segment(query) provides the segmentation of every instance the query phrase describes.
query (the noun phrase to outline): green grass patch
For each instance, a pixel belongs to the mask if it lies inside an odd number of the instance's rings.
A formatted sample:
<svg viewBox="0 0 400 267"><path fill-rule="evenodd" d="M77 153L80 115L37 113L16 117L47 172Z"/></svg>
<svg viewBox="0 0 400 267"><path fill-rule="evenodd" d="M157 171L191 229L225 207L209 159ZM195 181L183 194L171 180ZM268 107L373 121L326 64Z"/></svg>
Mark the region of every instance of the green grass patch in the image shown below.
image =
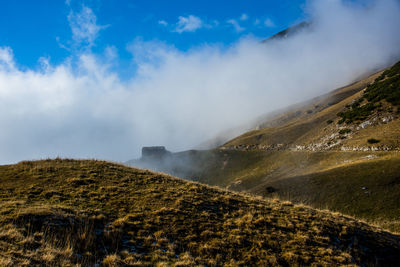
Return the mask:
<svg viewBox="0 0 400 267"><path fill-rule="evenodd" d="M400 107L400 61L398 63L388 70L387 70L372 83L373 84L368 85L362 97L356 101L351 105L347 106L347 110L337 114L341 119L339 120L339 124L346 123L348 124L353 122L362 121L368 118L372 113L376 109L381 109L381 101L385 100L390 103L394 106ZM363 104L366 100L367 103Z"/></svg>

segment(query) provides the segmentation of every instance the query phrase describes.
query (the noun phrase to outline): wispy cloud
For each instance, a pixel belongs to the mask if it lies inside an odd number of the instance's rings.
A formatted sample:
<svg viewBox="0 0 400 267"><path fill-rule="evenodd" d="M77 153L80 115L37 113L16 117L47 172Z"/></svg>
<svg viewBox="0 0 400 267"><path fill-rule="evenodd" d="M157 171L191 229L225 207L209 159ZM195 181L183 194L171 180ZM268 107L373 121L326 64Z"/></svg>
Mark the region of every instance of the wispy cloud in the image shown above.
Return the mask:
<svg viewBox="0 0 400 267"><path fill-rule="evenodd" d="M76 46L84 46L89 48L95 45L95 40L97 39L98 35L101 30L106 28L107 26L98 25L96 16L90 8L86 6L82 6L81 10L77 13L71 10L68 16L69 23L72 33L72 38Z"/></svg>
<svg viewBox="0 0 400 267"><path fill-rule="evenodd" d="M240 18L241 21L245 21L249 19L249 16L247 14L243 13Z"/></svg>
<svg viewBox="0 0 400 267"><path fill-rule="evenodd" d="M275 23L271 20L273 19L268 18L264 20L264 26L268 28L272 28L275 27Z"/></svg>
<svg viewBox="0 0 400 267"><path fill-rule="evenodd" d="M15 66L13 52L11 48L9 47L0 47L0 68L11 70L14 69Z"/></svg>
<svg viewBox="0 0 400 267"><path fill-rule="evenodd" d="M159 24L163 26L168 26L168 22L167 22L164 20L159 20L158 23Z"/></svg>
<svg viewBox="0 0 400 267"><path fill-rule="evenodd" d="M227 23L232 25L236 32L241 32L245 30L245 28L240 26L240 25L237 20L233 19L229 19L228 21L227 19Z"/></svg>
<svg viewBox="0 0 400 267"><path fill-rule="evenodd" d="M188 17L180 16L178 17L178 21L174 30L174 31L178 33L189 32L194 32L199 29L203 27L204 25L203 21L198 17L193 15L186 16Z"/></svg>

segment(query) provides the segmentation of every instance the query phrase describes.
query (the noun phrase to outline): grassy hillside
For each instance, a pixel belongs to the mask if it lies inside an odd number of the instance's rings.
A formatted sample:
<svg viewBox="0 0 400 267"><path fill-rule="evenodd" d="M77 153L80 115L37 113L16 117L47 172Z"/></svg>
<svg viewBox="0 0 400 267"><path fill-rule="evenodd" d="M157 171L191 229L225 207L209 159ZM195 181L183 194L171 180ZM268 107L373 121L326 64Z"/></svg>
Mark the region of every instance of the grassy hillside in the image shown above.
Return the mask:
<svg viewBox="0 0 400 267"><path fill-rule="evenodd" d="M265 196L277 195L281 199L287 199L293 201L312 205L319 208L326 208L331 210L335 210L361 218L379 225L388 229L400 231L400 157L388 157L383 159L373 159L352 164L344 164L338 167L308 174L272 181L264 182L252 189L253 191Z"/></svg>
<svg viewBox="0 0 400 267"><path fill-rule="evenodd" d="M104 266L191 266L196 265L219 266L256 266L337 265L344 264L393 266L400 261L400 237L347 217L275 200L264 200L201 185L160 174L100 161L56 160L22 162L16 165L0 166L0 266L74 266L78 264L85 266L97 264Z"/></svg>
<svg viewBox="0 0 400 267"><path fill-rule="evenodd" d="M314 206L332 209L373 222L393 231L400 231L399 216L400 218L400 194L397 185L400 180L400 125L398 99L400 71L400 62L392 67L374 74L350 85L333 91L327 95L319 97L278 114L261 123L255 130L245 133L230 141L218 149L206 151L190 151L174 154L160 161L153 162L135 161L129 164L150 168L155 168L184 178L239 191L248 191L264 196L277 197Z"/></svg>
<svg viewBox="0 0 400 267"><path fill-rule="evenodd" d="M184 152L174 155L163 163L155 165L161 170L192 180L207 184L214 185L236 191L248 191L255 194L268 197L277 197L295 202L342 212L384 227L393 231L400 231L400 224L398 219L400 215L400 187L400 153L396 151L389 152L383 151L294 151L287 150L271 151L251 150L247 151L235 150L215 150L211 151L194 151ZM151 163L147 162L147 167L152 168ZM184 169L182 163L186 164Z"/></svg>
<svg viewBox="0 0 400 267"><path fill-rule="evenodd" d="M291 111L279 115L274 118L260 124L257 129L243 134L226 143L223 147L230 149L259 149L276 150L278 144L280 148L300 150L339 150L343 149L360 150L374 149L383 150L400 150L400 121L399 117L400 111L400 62L386 70L379 72L367 78L346 87L338 89L327 95L313 100L310 104L295 108ZM378 142L370 142L369 139L373 139Z"/></svg>
<svg viewBox="0 0 400 267"><path fill-rule="evenodd" d="M316 142L321 142L318 140L329 134L338 132L335 121L338 121L337 113L341 112L348 105L354 100L359 98L362 91L366 87L383 73L379 72L351 85L335 90L327 95L316 98L298 107L295 107L291 110L280 114L263 122L254 130L243 134L226 143L223 147L248 146L259 146L268 147L278 144L282 144L284 148L294 147L297 145L304 145Z"/></svg>

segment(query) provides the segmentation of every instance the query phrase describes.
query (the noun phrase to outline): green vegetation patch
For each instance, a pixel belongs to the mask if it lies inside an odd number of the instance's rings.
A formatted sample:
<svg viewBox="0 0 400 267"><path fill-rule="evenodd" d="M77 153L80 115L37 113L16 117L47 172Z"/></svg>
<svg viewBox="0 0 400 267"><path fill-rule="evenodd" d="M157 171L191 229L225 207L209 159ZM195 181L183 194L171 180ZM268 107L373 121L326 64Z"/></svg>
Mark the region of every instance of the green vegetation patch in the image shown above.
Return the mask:
<svg viewBox="0 0 400 267"><path fill-rule="evenodd" d="M357 121L362 121L368 118L372 113L376 109L381 107L381 101L385 100L389 103L400 108L400 61L398 63L388 70L387 70L380 76L375 80L373 84L368 85L362 97L350 106L348 106L348 110L341 112L337 114L342 119L338 122L339 124L346 123L351 123Z"/></svg>
<svg viewBox="0 0 400 267"><path fill-rule="evenodd" d="M341 129L339 132L339 134L346 134L351 132L353 130L346 128L345 129Z"/></svg>
<svg viewBox="0 0 400 267"><path fill-rule="evenodd" d="M353 107L352 108L348 110L343 112L339 112L337 115L342 118L337 123L341 124L345 122L347 124L351 123L355 121L363 121L368 118L377 107L375 104L371 103L367 103L366 105Z"/></svg>

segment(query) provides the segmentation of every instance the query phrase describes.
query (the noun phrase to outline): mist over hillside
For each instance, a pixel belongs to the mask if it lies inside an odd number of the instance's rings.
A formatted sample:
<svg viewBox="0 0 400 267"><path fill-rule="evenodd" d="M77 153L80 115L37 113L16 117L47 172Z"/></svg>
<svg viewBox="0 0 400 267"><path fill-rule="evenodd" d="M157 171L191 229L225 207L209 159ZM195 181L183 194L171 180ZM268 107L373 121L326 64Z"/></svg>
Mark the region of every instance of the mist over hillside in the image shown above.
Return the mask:
<svg viewBox="0 0 400 267"><path fill-rule="evenodd" d="M19 160L60 156L65 157L86 157L116 160L126 160L138 156L141 147L147 145L165 145L173 151L187 149L213 137L222 131L245 123L249 120L267 112L325 93L333 88L345 85L360 77L394 63L400 56L400 6L397 0L371 1L367 4L351 3L340 1L309 1L304 9L304 17L313 21L312 25L287 38L264 43L253 36L248 36L229 46L208 44L185 51L181 51L162 41L147 41L137 38L127 46L137 69L129 79L121 79L118 73L113 70L119 59L117 53L110 48L102 54L92 53L90 48L73 52L65 62L55 65L43 58L41 68L29 69L20 67L14 58L12 47L0 47L0 122L5 130L0 133L0 162L5 163ZM93 38L102 34L93 12L88 22L97 29ZM78 31L74 23L70 23L74 34Z"/></svg>

